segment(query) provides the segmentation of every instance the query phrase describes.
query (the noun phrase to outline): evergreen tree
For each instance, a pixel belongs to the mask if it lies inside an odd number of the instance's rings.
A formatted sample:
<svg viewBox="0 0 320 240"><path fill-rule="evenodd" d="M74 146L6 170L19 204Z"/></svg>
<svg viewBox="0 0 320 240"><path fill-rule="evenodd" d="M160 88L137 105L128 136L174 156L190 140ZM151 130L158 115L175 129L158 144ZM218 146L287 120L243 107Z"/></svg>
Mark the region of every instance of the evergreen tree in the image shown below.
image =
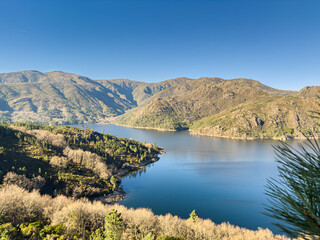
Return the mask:
<svg viewBox="0 0 320 240"><path fill-rule="evenodd" d="M90 240L103 240L105 239L104 236L103 232L99 229L98 229L90 235Z"/></svg>
<svg viewBox="0 0 320 240"><path fill-rule="evenodd" d="M121 215L121 213L119 213L114 209L113 209L106 215L105 222L105 230L104 232L105 240L120 240L125 227L124 224L123 219Z"/></svg>
<svg viewBox="0 0 320 240"><path fill-rule="evenodd" d="M153 240L156 238L151 234L153 233L147 233L149 234L145 236L142 240Z"/></svg>
<svg viewBox="0 0 320 240"><path fill-rule="evenodd" d="M112 185L113 186L113 190L117 189L116 188L116 180L114 176L111 176L110 181L110 182Z"/></svg>
<svg viewBox="0 0 320 240"><path fill-rule="evenodd" d="M305 239L319 239L320 235L320 150L319 141L308 139L307 143L303 144L299 144L299 148L294 148L286 143L282 143L274 147L277 157L279 176L279 181L272 178L268 180L266 188L266 193L268 197L269 203L266 207L267 212L265 214L281 221L274 223L284 232L293 237L301 237Z"/></svg>
<svg viewBox="0 0 320 240"><path fill-rule="evenodd" d="M188 218L194 222L196 222L196 221L199 217L198 212L197 214L196 210L194 210L190 213L189 217L190 215L190 218Z"/></svg>

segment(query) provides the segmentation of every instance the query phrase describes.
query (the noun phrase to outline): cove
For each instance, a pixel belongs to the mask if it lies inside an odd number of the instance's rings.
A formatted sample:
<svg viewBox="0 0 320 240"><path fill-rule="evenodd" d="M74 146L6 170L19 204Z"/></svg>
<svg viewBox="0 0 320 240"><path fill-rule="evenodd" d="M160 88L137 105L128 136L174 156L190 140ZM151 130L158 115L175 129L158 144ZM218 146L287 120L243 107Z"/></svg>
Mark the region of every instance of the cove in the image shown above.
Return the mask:
<svg viewBox="0 0 320 240"><path fill-rule="evenodd" d="M262 214L264 210L264 205L267 201L264 192L264 186L268 177L277 178L277 165L272 145L277 144L279 141L265 140L250 141L232 140L192 135L188 131L174 132L165 132L153 130L137 129L113 125L84 124L83 126L120 137L131 138L142 142L155 143L159 146L164 148L165 154L161 155L159 161L137 172L132 173L122 179L122 187L128 195L119 204L135 208L143 207L149 208L156 214L163 214L170 213L187 219L191 211L195 208L201 218L209 218L218 224L224 222L254 230L259 227L268 228L275 233L279 233L278 228L270 223L274 220ZM297 141L291 143L296 146Z"/></svg>

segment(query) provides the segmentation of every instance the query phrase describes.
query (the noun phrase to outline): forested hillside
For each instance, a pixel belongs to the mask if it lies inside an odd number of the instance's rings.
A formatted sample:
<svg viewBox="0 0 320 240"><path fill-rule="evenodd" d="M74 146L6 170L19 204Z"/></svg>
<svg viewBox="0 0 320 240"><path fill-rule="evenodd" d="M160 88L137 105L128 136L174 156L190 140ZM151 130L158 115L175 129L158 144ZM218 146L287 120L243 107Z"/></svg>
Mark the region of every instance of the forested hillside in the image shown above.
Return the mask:
<svg viewBox="0 0 320 240"><path fill-rule="evenodd" d="M146 144L123 138L119 138L112 135L102 134L89 129L81 129L69 127L63 127L45 126L19 123L13 124L2 123L0 126L0 184L5 185L15 184L28 190L38 189L42 193L49 194L53 196L60 194L76 197L103 197L114 191L123 191L119 186L121 177L131 171L139 169L141 167L158 160L157 156L161 151L156 145Z"/></svg>

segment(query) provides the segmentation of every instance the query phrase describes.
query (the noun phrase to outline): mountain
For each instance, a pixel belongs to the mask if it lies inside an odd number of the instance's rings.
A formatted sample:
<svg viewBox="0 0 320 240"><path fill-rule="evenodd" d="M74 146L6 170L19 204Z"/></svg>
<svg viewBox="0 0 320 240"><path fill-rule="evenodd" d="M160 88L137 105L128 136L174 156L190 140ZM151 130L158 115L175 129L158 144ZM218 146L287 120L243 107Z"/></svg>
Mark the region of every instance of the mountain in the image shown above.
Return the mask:
<svg viewBox="0 0 320 240"><path fill-rule="evenodd" d="M157 83L147 83L124 79L93 80L79 75L61 72L53 72L43 73L35 71L23 71L21 72L0 74L0 120L40 122L49 122L63 124L69 123L98 122L104 123L110 121L123 125L134 127L152 128L162 130L179 130L188 129L195 134L233 138L249 139L256 138L303 138L303 134L314 134L319 135L319 127L311 116L313 111L320 111L319 102L320 86L306 87L299 91L290 91L275 89L265 85L255 80L241 78L228 80L204 77L199 79L183 78L172 79Z"/></svg>
<svg viewBox="0 0 320 240"><path fill-rule="evenodd" d="M239 79L225 80L217 78L201 78L199 79L185 79L177 84L173 84L167 88L154 94L140 103L137 108L128 111L117 120L119 124L136 127L140 127L173 130L189 129L192 133L197 134L220 137L245 139L264 138L304 138L303 134L309 134L313 133L319 136L320 130L315 121L311 116L313 111L320 111L319 100L316 96L320 96L320 87L306 87L299 92L279 90L264 85L257 81L249 79Z"/></svg>
<svg viewBox="0 0 320 240"><path fill-rule="evenodd" d="M319 100L316 98L301 98L294 96L287 96L283 97L268 97L244 103L232 108L230 108L219 113L202 119L191 124L190 129L192 133L197 134L218 137L241 139L291 139L296 138L301 139L306 135L311 136L312 133L319 136L320 129L315 119L311 117L311 111L315 110L319 111Z"/></svg>
<svg viewBox="0 0 320 240"><path fill-rule="evenodd" d="M135 106L132 102L122 98L116 93L107 88L95 81L79 75L55 71L55 72L42 73L35 71L24 71L22 72L0 74L0 100L1 106L0 108L2 121L3 120L63 123L92 122L104 121L108 117L115 116L124 113L126 110Z"/></svg>
<svg viewBox="0 0 320 240"><path fill-rule="evenodd" d="M293 98L297 98L296 104L299 109L298 115L303 123L292 126L292 121L282 119L283 124L279 124L273 127L279 131L277 134L265 134L266 138L275 138L276 135L282 136L283 128L286 122L296 130L297 135L292 135L292 137L301 137L299 126L310 127L314 125L307 113L308 110L319 109L317 105L316 92L313 87L298 92L292 91L285 91L272 88L262 84L257 81L248 79L241 79L225 80L217 78L202 78L198 79L189 79L179 83L157 93L145 100L136 108L128 111L118 119L118 123L130 126L172 130L189 129L195 133L223 137L246 138L263 138L264 136L251 133L241 121L233 121L228 123L234 132L225 131L218 134L211 129L215 127L222 127L222 122L210 121L216 117L225 114L233 115L228 112L238 106L240 111L249 114L246 103L251 103L253 105L270 101L288 102L280 99ZM251 111L250 114L257 115L267 123L269 118L260 114L268 108L255 112ZM294 114L293 109L289 105L285 105L283 111L289 108L290 114ZM245 128L248 134L242 134ZM303 101L302 98L308 98L308 101ZM209 126L212 131L207 131ZM237 115L238 119L243 119ZM268 128L268 124L263 127ZM308 102L314 103L307 105ZM303 125L308 122L307 126ZM259 132L256 128L254 131Z"/></svg>

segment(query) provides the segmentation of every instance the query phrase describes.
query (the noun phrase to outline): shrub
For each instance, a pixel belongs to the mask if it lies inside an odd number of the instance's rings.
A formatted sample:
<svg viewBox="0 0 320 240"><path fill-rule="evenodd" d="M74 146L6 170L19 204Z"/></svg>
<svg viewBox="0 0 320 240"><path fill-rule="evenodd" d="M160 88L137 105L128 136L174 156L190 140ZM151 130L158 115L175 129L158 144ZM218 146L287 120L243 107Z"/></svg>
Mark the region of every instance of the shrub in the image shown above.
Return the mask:
<svg viewBox="0 0 320 240"><path fill-rule="evenodd" d="M50 164L51 166L63 169L67 167L68 163L68 158L64 157L53 156L50 160Z"/></svg>
<svg viewBox="0 0 320 240"><path fill-rule="evenodd" d="M100 202L96 202L92 203L84 199L80 199L69 204L58 211L54 212L51 218L53 225L57 225L62 224L66 227L67 234L70 236L86 237L90 236L91 232L95 231L95 230L103 227L104 219L109 209Z"/></svg>
<svg viewBox="0 0 320 240"><path fill-rule="evenodd" d="M283 240L288 238L282 236L275 236L269 229L259 229L255 231L242 228L225 223L217 225L210 220L205 220L198 218L196 222L186 220L170 214L163 216L157 216L147 209L140 209L134 210L118 205L105 205L100 202L92 202L84 199L76 200L61 196L54 198L43 195L41 196L37 191L29 192L14 185L10 185L0 189L0 224L6 223L6 225L0 225L0 235L4 239L20 239L14 235L21 224L21 231L25 236L31 238L31 236L49 239L80 239L103 240L107 239L136 240L172 239L197 240L210 240L214 239L225 240L237 239L254 240Z"/></svg>
<svg viewBox="0 0 320 240"><path fill-rule="evenodd" d="M20 226L21 232L23 236L29 239L39 239L39 235L40 231L42 228L42 226L40 222L33 222L35 223L25 224L21 224Z"/></svg>
<svg viewBox="0 0 320 240"><path fill-rule="evenodd" d="M150 232L149 234L145 236L142 240L154 240L155 238Z"/></svg>
<svg viewBox="0 0 320 240"><path fill-rule="evenodd" d="M27 222L29 223L34 222L47 222L48 220L46 213L45 208L51 205L52 201L51 197L45 196L41 196L37 191L30 192L15 185L9 185L0 189L0 221L4 223L10 222L15 225Z"/></svg>
<svg viewBox="0 0 320 240"><path fill-rule="evenodd" d="M108 179L111 175L111 174L105 162L101 157L94 153L92 153L88 151L84 151L80 149L74 150L69 147L68 147L62 152L75 163L83 165L86 168L91 170L95 173L101 178L104 179Z"/></svg>
<svg viewBox="0 0 320 240"><path fill-rule="evenodd" d="M66 229L64 225L60 224L61 225L54 225L46 226L40 231L39 236L42 238L46 238L46 239L50 237L51 238L55 239L60 237L60 238L64 236Z"/></svg>
<svg viewBox="0 0 320 240"><path fill-rule="evenodd" d="M3 183L5 185L16 185L30 191L31 190L36 189L38 190L42 188L45 184L45 180L43 177L39 176L35 177L31 179L28 178L24 175L20 175L13 172L9 172L4 176Z"/></svg>
<svg viewBox="0 0 320 240"><path fill-rule="evenodd" d="M157 240L181 240L184 239L179 236L178 237L172 236L160 236L162 237L158 237Z"/></svg>
<svg viewBox="0 0 320 240"><path fill-rule="evenodd" d="M18 235L18 231L17 228L15 228L11 223L8 223L0 225L0 239L5 240L15 239Z"/></svg>

